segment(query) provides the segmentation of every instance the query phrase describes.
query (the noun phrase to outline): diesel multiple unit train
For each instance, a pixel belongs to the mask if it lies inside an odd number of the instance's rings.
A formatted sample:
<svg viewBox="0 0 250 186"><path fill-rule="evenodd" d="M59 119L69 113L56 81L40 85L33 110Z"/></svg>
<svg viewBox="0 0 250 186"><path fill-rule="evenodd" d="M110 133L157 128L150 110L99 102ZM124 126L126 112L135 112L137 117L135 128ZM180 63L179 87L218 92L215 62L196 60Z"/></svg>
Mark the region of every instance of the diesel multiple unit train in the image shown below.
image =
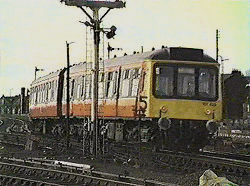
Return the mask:
<svg viewBox="0 0 250 186"><path fill-rule="evenodd" d="M164 148L199 149L205 146L207 140L215 131L215 124L222 119L222 99L220 83L219 64L211 57L203 53L203 50L199 49L175 47L167 48L160 49L142 53L109 59L104 62L99 74L99 107L98 114L100 121L100 129L105 129L105 138L118 142L138 142L157 145ZM40 78L32 82L30 94L30 116L35 126L43 126L40 124L45 124L48 130L54 131L59 129L66 119L66 69L62 69ZM70 125L75 127L77 131L89 124L91 113L91 89L92 72L91 63L83 63L71 66L70 71ZM91 131L91 126L86 128Z"/></svg>

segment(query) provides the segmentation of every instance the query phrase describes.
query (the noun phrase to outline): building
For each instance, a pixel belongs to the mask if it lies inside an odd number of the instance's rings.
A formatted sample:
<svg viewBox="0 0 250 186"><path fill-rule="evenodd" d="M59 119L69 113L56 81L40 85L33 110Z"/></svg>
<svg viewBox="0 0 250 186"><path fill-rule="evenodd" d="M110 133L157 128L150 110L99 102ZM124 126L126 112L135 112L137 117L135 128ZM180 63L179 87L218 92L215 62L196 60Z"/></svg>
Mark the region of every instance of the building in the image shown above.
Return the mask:
<svg viewBox="0 0 250 186"><path fill-rule="evenodd" d="M26 91L24 87L22 87L21 90L21 94L15 96L11 96L7 97L3 95L0 99L0 114L28 114L29 110L29 90L27 90L27 95L25 95L25 91Z"/></svg>
<svg viewBox="0 0 250 186"><path fill-rule="evenodd" d="M242 74L242 76L245 80L243 81L247 80L248 84L246 84L246 89L248 93L247 94L246 100L244 102L242 106L243 112L242 117L240 118L245 118L245 119L250 117L250 76L243 76ZM235 71L237 74L237 72L242 73L239 71L235 70L232 72L232 74L222 74L222 79L224 83L223 86L225 83L225 82L233 76L233 73ZM227 118L229 117L230 119L230 115L228 115L228 111L225 106L226 105L222 106L224 107L223 112L224 112L224 116ZM235 87L239 86L238 85L236 81L235 83ZM223 91L225 94L225 89ZM222 96L225 98L225 95ZM227 103L224 102L224 104L227 104ZM240 91L239 89L237 92Z"/></svg>
<svg viewBox="0 0 250 186"><path fill-rule="evenodd" d="M3 95L0 99L0 114L20 114L21 104L20 105L21 101L21 96L19 95L8 97L7 97Z"/></svg>

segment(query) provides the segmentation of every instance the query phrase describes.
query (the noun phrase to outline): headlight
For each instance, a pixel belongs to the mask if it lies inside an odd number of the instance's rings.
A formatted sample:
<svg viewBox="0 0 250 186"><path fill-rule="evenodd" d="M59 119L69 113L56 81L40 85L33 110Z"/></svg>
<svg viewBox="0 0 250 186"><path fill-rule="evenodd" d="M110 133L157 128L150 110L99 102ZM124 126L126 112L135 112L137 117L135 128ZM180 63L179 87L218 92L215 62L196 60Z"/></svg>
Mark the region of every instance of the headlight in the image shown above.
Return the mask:
<svg viewBox="0 0 250 186"><path fill-rule="evenodd" d="M167 111L167 107L166 106L162 106L160 110L161 110L162 113L166 113Z"/></svg>
<svg viewBox="0 0 250 186"><path fill-rule="evenodd" d="M206 115L209 115L213 112L211 110L207 109L205 112Z"/></svg>

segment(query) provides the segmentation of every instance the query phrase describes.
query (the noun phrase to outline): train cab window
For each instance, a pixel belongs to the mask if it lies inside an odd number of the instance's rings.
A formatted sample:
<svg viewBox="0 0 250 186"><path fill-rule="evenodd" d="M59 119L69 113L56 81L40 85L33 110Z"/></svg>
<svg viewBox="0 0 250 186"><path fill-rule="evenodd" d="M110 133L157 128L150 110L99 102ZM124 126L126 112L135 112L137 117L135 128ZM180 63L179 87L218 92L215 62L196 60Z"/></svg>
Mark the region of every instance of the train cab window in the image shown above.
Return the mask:
<svg viewBox="0 0 250 186"><path fill-rule="evenodd" d="M174 88L174 68L172 67L164 66L160 67L160 66L155 68L156 79L155 94L156 96L163 97L173 96Z"/></svg>
<svg viewBox="0 0 250 186"><path fill-rule="evenodd" d="M199 96L205 98L215 98L216 96L216 71L213 69L208 69L203 68L199 69L199 78L198 82L199 88Z"/></svg>
<svg viewBox="0 0 250 186"><path fill-rule="evenodd" d="M179 69L178 67L178 72L177 89L177 94L178 96L187 97L194 97L195 95L195 68L190 68L180 67Z"/></svg>

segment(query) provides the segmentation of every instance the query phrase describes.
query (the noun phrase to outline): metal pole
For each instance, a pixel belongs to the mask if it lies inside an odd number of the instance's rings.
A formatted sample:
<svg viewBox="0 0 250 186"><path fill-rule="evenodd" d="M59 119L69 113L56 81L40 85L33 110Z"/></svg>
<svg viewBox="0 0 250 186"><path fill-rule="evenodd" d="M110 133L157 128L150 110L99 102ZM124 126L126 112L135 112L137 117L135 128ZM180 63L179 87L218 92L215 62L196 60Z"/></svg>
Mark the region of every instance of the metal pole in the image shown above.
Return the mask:
<svg viewBox="0 0 250 186"><path fill-rule="evenodd" d="M36 79L37 67L35 67L35 81Z"/></svg>
<svg viewBox="0 0 250 186"><path fill-rule="evenodd" d="M69 121L70 113L69 115L70 105L70 88L69 84L70 76L69 77L70 71L70 64L69 49L69 44L66 40L67 54L67 75L66 79L67 83L67 98L66 103L67 101L66 108L67 124L66 131L67 143L67 147L69 147L69 130L70 126Z"/></svg>
<svg viewBox="0 0 250 186"><path fill-rule="evenodd" d="M94 45L95 59L93 68L92 81L92 96L91 115L91 120L94 126L93 130L94 134L94 143L93 152L96 156L98 153L98 141L99 136L98 121L98 86L99 66L99 54L100 34L100 30L99 13L99 8L95 8L91 10L93 10L94 28Z"/></svg>
<svg viewBox="0 0 250 186"><path fill-rule="evenodd" d="M216 33L216 60L218 63L219 50L218 46L219 32L217 28Z"/></svg>

